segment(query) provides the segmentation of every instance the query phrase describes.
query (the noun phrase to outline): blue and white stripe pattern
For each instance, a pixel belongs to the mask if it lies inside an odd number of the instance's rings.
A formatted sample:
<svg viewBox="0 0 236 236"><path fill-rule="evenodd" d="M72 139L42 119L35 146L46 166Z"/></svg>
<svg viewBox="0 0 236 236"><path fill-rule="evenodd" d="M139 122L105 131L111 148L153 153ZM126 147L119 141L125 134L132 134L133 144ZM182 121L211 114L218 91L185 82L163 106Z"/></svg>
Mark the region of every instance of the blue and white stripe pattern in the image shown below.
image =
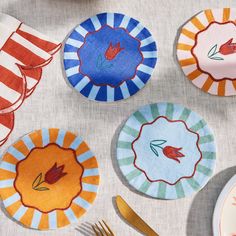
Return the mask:
<svg viewBox="0 0 236 236"><path fill-rule="evenodd" d="M125 99L133 95L143 88L151 76L157 60L157 49L155 41L149 31L136 20L122 14L114 13L103 13L92 17L82 23L74 29L67 39L64 46L64 67L67 79L74 88L83 95L91 100L106 102L111 102ZM99 30L104 26L108 26L114 29L125 29L128 34L140 42L139 50L143 58L136 68L134 76L126 80L122 81L122 83L114 87L108 84L100 84L102 85L95 84L93 80L86 74L80 72L81 60L79 56L79 52L85 43L87 35L95 32ZM115 80L117 76L122 76L118 72L109 80ZM88 60L82 63L91 63Z"/></svg>

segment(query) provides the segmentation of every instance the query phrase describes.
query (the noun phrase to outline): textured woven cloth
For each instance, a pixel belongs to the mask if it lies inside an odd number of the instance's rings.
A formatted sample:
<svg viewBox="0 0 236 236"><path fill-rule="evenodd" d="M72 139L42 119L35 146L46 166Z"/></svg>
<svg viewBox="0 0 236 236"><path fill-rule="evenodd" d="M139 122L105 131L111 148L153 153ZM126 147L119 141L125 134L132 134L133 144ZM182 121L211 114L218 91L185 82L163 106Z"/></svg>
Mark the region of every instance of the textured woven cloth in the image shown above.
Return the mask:
<svg viewBox="0 0 236 236"><path fill-rule="evenodd" d="M159 51L159 62L151 78L144 89L129 99L115 103L105 104L90 101L67 86L62 74L60 57L58 53L54 61L45 68L43 78L32 96L28 98L15 115L16 124L11 136L7 142L0 149L1 153L11 144L27 132L44 127L58 127L77 133L85 139L97 157L101 175L101 184L97 198L93 206L80 221L80 229L87 222L92 223L104 218L118 236L137 236L141 234L130 227L116 214L111 198L120 193L138 213L162 236L174 235L179 236L212 236L211 221L215 202L223 186L236 171L236 156L235 126L236 118L236 97L216 97L203 92L186 79L177 62L173 49L179 27L195 14L203 9L229 6L236 7L236 0L177 0L125 0L121 1L91 0L0 0L0 10L30 24L34 28L60 42L76 24L85 20L91 16L103 12L119 12L130 16L138 20L148 28L158 43ZM167 101L181 104L190 108L202 116L213 130L218 148L215 176L202 191L191 197L172 201L155 200L133 192L125 183L120 173L115 158L115 146L121 123L141 106L162 101ZM60 230L41 233L21 227L10 220L1 210L0 215L0 236L29 236L42 235L58 236L93 235L91 234L84 234L75 230L75 225Z"/></svg>

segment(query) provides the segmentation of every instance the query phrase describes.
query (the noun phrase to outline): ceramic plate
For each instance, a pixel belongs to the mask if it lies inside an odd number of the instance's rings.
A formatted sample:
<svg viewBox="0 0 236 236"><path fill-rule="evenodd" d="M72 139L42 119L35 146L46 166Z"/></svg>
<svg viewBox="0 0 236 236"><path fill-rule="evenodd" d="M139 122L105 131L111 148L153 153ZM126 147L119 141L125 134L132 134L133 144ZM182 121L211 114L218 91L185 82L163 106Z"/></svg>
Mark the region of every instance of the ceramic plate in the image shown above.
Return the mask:
<svg viewBox="0 0 236 236"><path fill-rule="evenodd" d="M96 159L85 142L74 134L57 129L42 129L26 135L9 148L3 156L3 159L0 165L0 193L5 209L12 218L27 227L41 230L54 229L62 227L72 223L76 223L81 216L85 213L96 197L99 181L98 165Z"/></svg>
<svg viewBox="0 0 236 236"><path fill-rule="evenodd" d="M157 58L157 50L155 41L148 30L138 21L122 14L114 13L103 13L92 17L82 23L75 28L66 40L64 48L64 65L66 76L69 82L76 90L89 99L98 101L109 102L125 99L133 95L143 88L149 79L155 66Z"/></svg>
<svg viewBox="0 0 236 236"><path fill-rule="evenodd" d="M236 216L236 176L235 174L226 185L220 195L217 201L213 217L213 230L214 236L235 236L236 234L236 226L235 222Z"/></svg>
<svg viewBox="0 0 236 236"><path fill-rule="evenodd" d="M212 175L215 165L215 146L213 134L204 120L197 114L189 109L177 104L167 103L159 103L144 106L130 116L120 133L117 146L117 157L120 168L127 181L137 190L155 198L168 199L173 199L182 198L190 195L204 187Z"/></svg>
<svg viewBox="0 0 236 236"><path fill-rule="evenodd" d="M183 26L179 39L177 47L177 54L179 62L185 74L192 83L204 91L214 95L225 96L236 95L236 22L235 24L236 16L236 9L225 8L223 9L209 9L201 12L195 16Z"/></svg>

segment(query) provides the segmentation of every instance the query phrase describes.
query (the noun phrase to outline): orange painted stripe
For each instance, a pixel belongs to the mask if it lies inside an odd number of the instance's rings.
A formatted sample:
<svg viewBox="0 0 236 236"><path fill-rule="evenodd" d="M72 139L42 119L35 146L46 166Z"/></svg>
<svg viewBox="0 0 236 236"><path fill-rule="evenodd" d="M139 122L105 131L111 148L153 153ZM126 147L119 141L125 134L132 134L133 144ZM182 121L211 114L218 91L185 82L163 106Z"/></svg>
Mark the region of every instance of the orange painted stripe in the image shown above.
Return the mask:
<svg viewBox="0 0 236 236"><path fill-rule="evenodd" d="M195 40L195 33L192 32L184 28L183 28L181 32L183 34L189 38L193 40Z"/></svg>
<svg viewBox="0 0 236 236"><path fill-rule="evenodd" d="M20 161L18 160L14 157L14 156L7 152L4 156L3 159L4 157L4 161L8 162L15 165Z"/></svg>
<svg viewBox="0 0 236 236"><path fill-rule="evenodd" d="M37 66L45 63L47 60L44 59L35 54L30 50L26 48L20 44L15 41L11 39L10 38L4 46L3 46L2 50L14 57L22 63L27 66Z"/></svg>
<svg viewBox="0 0 236 236"><path fill-rule="evenodd" d="M23 31L19 29L16 32L23 37L38 47L42 49L47 52L53 51L54 49L58 47L59 46L55 44L50 42L37 37L33 35Z"/></svg>
<svg viewBox="0 0 236 236"><path fill-rule="evenodd" d="M223 11L223 22L225 22L229 21L230 15L230 8L224 8Z"/></svg>
<svg viewBox="0 0 236 236"><path fill-rule="evenodd" d="M191 19L192 24L197 28L200 30L204 30L205 28L205 26L201 23L197 17L195 17Z"/></svg>
<svg viewBox="0 0 236 236"><path fill-rule="evenodd" d="M48 214L43 213L41 216L40 222L39 225L39 229L44 230L48 229L49 228L49 224L48 220L49 222L48 215Z"/></svg>
<svg viewBox="0 0 236 236"><path fill-rule="evenodd" d="M10 187L12 188L4 188L0 190L2 200L4 200L8 198L9 197L10 197L16 193L16 189L15 191L14 187Z"/></svg>
<svg viewBox="0 0 236 236"><path fill-rule="evenodd" d="M82 182L90 184L98 185L100 181L100 177L98 176L91 176L89 177L84 177L82 178Z"/></svg>
<svg viewBox="0 0 236 236"><path fill-rule="evenodd" d="M89 168L87 169L92 168L98 168L98 164L96 158L94 157L92 158L91 158L86 161L82 163L82 166L85 168Z"/></svg>
<svg viewBox="0 0 236 236"><path fill-rule="evenodd" d="M208 92L208 91L213 83L213 79L209 76L205 82L202 88L203 91Z"/></svg>
<svg viewBox="0 0 236 236"><path fill-rule="evenodd" d="M29 227L31 227L31 223L33 218L34 213L34 209L32 208L28 208L28 209L24 215L22 217L20 221L20 222Z"/></svg>
<svg viewBox="0 0 236 236"><path fill-rule="evenodd" d="M183 67L186 66L191 65L196 63L196 60L193 58L186 58L188 59L184 59L179 61L181 66Z"/></svg>
<svg viewBox="0 0 236 236"><path fill-rule="evenodd" d="M8 207L6 209L8 213L12 216L13 216L20 207L21 205L22 207L22 204L20 200L18 200L18 201L14 203Z"/></svg>
<svg viewBox="0 0 236 236"><path fill-rule="evenodd" d="M16 173L10 172L6 170L0 169L0 180L3 180L12 179L16 177ZM0 193L2 190L1 188Z"/></svg>
<svg viewBox="0 0 236 236"><path fill-rule="evenodd" d="M97 194L92 192L90 192L82 191L79 196L88 202L92 204L93 203L95 199Z"/></svg>
<svg viewBox="0 0 236 236"><path fill-rule="evenodd" d="M49 130L50 143L56 143L57 137L58 137L59 129L52 128L50 129Z"/></svg>
<svg viewBox="0 0 236 236"><path fill-rule="evenodd" d="M234 79L232 82L235 90L236 90L236 81Z"/></svg>
<svg viewBox="0 0 236 236"><path fill-rule="evenodd" d="M66 132L64 139L63 146L65 148L69 148L69 147L72 143L76 137L76 135L74 135L74 134L70 132Z"/></svg>
<svg viewBox="0 0 236 236"><path fill-rule="evenodd" d="M20 152L26 156L28 155L30 151L26 145L25 145L24 141L20 140L14 144L13 147L14 147Z"/></svg>
<svg viewBox="0 0 236 236"><path fill-rule="evenodd" d="M37 131L30 134L29 135L32 141L36 147L41 147L43 146L42 139L42 131L40 130Z"/></svg>
<svg viewBox="0 0 236 236"><path fill-rule="evenodd" d="M194 80L195 79L203 73L199 70L197 69L192 72L187 76L190 80Z"/></svg>
<svg viewBox="0 0 236 236"><path fill-rule="evenodd" d="M84 142L82 142L78 148L76 150L76 154L77 156L82 154L89 150L89 149L88 145Z"/></svg>
<svg viewBox="0 0 236 236"><path fill-rule="evenodd" d="M224 96L225 94L225 92L226 80L222 80L224 81L220 81L218 84L218 95L220 96Z"/></svg>
<svg viewBox="0 0 236 236"><path fill-rule="evenodd" d="M63 227L69 224L70 224L70 223L67 217L64 212L65 211L58 210L56 211L57 215L57 226L59 227Z"/></svg>
<svg viewBox="0 0 236 236"><path fill-rule="evenodd" d="M205 14L208 21L210 23L214 21L215 21L213 14L211 9L207 9L206 11L205 9Z"/></svg>
<svg viewBox="0 0 236 236"><path fill-rule="evenodd" d="M179 43L177 45L177 49L179 50L190 51L192 48L192 46L190 45Z"/></svg>
<svg viewBox="0 0 236 236"><path fill-rule="evenodd" d="M77 218L79 218L86 212L85 209L84 209L76 204L74 203L72 203L70 207L74 213Z"/></svg>

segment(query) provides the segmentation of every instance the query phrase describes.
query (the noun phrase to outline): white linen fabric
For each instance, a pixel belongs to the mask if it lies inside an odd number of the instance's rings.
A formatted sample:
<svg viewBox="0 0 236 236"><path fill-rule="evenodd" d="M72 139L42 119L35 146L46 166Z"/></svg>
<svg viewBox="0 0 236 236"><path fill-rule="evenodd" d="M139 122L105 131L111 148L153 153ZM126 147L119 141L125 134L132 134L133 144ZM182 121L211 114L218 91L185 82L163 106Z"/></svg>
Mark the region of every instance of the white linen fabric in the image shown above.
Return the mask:
<svg viewBox="0 0 236 236"><path fill-rule="evenodd" d="M113 205L114 201L113 197L119 194L162 236L174 235L179 236L212 236L211 224L213 211L216 200L223 186L236 173L236 128L236 97L220 97L212 96L203 92L186 79L177 62L176 57L175 46L178 30L189 18L203 9L223 7L236 7L236 0L124 0L120 1L112 0L0 0L0 11L13 16L41 32L58 41L62 41L72 28L77 24L98 13L105 12L119 12L135 18L148 28L157 42L158 50L158 61L152 77L145 87L133 97L116 103L106 104L90 101L79 94L67 85L63 77L60 54L55 55L55 59L44 71L43 77L34 95L29 98L15 114L15 127L10 138L0 149L1 154L11 144L27 132L44 127L57 127L76 132L85 139L97 157L101 172L101 184L98 196L94 204L87 214L83 216L77 225L73 225L60 230L45 232L39 232L23 228L12 221L0 210L0 236L33 236L37 235L58 236L93 235L86 222L93 223L104 218L118 236L135 236L140 234L124 222L118 215ZM127 186L118 169L115 156L115 145L121 124L136 110L144 104L167 101L181 104L200 114L207 122L214 132L218 148L217 155L217 165L215 175L204 189L191 197L173 201L167 201L152 199L141 195L135 192Z"/></svg>

